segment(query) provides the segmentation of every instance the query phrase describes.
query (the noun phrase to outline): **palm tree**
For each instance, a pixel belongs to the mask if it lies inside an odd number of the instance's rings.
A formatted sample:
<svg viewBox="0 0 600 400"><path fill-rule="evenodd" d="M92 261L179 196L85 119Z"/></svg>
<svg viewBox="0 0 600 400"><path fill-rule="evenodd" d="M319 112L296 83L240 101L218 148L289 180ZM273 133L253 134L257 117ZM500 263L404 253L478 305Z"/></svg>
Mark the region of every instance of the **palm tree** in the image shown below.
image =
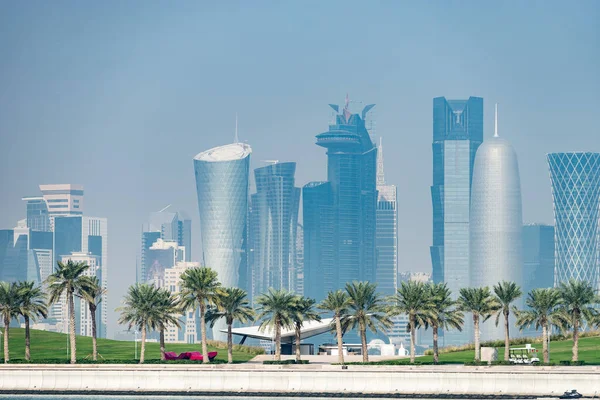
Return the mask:
<svg viewBox="0 0 600 400"><path fill-rule="evenodd" d="M77 295L82 298L88 305L88 308L90 313L92 329L92 342L93 348L92 357L95 362L97 359L97 332L96 311L99 304L102 301L102 297L106 292L98 278L95 276L91 277L87 276L83 278L82 285Z"/></svg>
<svg viewBox="0 0 600 400"><path fill-rule="evenodd" d="M445 330L453 329L462 330L464 314L456 308L457 302L451 299L451 292L446 283L432 284L428 286L428 296L431 300L432 305L430 317L428 315L428 324L432 326L433 334L433 360L436 365L439 361L438 334L439 327Z"/></svg>
<svg viewBox="0 0 600 400"><path fill-rule="evenodd" d="M549 363L548 341L549 329L551 325L560 325L559 314L557 310L561 300L560 293L555 288L545 288L543 289L533 289L528 295L526 302L528 309L516 312L517 320L517 324L521 330L528 328L534 325L536 330L542 327L543 357L544 363Z"/></svg>
<svg viewBox="0 0 600 400"><path fill-rule="evenodd" d="M276 290L270 287L268 292L257 297L256 301L257 307L258 317L261 321L260 330L264 331L268 327L270 331L275 333L275 360L281 361L281 328L292 328L294 321L295 305L297 298L293 293L285 290Z"/></svg>
<svg viewBox="0 0 600 400"><path fill-rule="evenodd" d="M232 326L237 320L243 324L254 320L255 313L249 304L247 297L247 292L241 289L232 287L233 288L225 288L224 294L219 297L218 306L209 308L206 318L213 328L216 321L221 318L225 318L227 327L228 363L233 363L233 357L232 353L233 347Z"/></svg>
<svg viewBox="0 0 600 400"><path fill-rule="evenodd" d="M209 361L207 345L206 326L205 318L207 307L216 305L220 297L224 292L218 279L218 273L210 268L206 267L197 267L186 270L181 276L182 287L181 296L181 305L184 310L200 308L200 316L202 343L203 363L208 363Z"/></svg>
<svg viewBox="0 0 600 400"><path fill-rule="evenodd" d="M496 313L495 325L498 326L500 317L502 314L504 317L505 344L504 355L504 361L509 361L510 344L509 327L509 322L510 308L513 302L521 296L522 292L519 286L514 282L503 281L492 287L496 296L496 300L500 306L500 307Z"/></svg>
<svg viewBox="0 0 600 400"><path fill-rule="evenodd" d="M46 304L46 295L39 286L35 286L34 281L26 281L18 283L18 296L19 314L24 317L25 327L25 358L28 362L30 359L30 320L36 321L39 316L46 318L48 314L48 310Z"/></svg>
<svg viewBox="0 0 600 400"><path fill-rule="evenodd" d="M293 319L295 331L296 352L296 361L298 364L301 360L301 330L304 322L318 321L322 320L319 314L315 309L316 300L305 297L297 296L294 310Z"/></svg>
<svg viewBox="0 0 600 400"><path fill-rule="evenodd" d="M145 344L147 331L155 328L161 317L161 311L157 306L161 295L160 290L149 284L136 284L129 287L128 292L122 302L122 306L118 307L115 311L120 312L119 324L127 324L129 330L134 326L141 331L141 342L140 359L139 364L144 363L145 355Z"/></svg>
<svg viewBox="0 0 600 400"><path fill-rule="evenodd" d="M159 288L155 306L157 314L156 321L156 325L159 330L159 336L161 356L161 360L165 361L165 332L167 325L172 325L179 328L181 322L178 317L182 312L182 311L179 305L179 298L166 289L164 288Z"/></svg>
<svg viewBox="0 0 600 400"><path fill-rule="evenodd" d="M385 329L390 328L393 324L389 317L388 308L384 302L383 297L376 292L376 284L365 281L361 282L354 281L346 284L346 290L351 301L349 307L348 313L342 317L342 326L344 330L353 329L358 328L361 339L363 362L368 362L368 352L366 338L366 331L368 327L374 334L379 329Z"/></svg>
<svg viewBox="0 0 600 400"><path fill-rule="evenodd" d="M479 329L480 323L480 317L484 322L488 319L501 307L492 294L488 287L482 287L480 288L460 288L459 306L459 310L472 313L474 328L475 354L475 361L480 362L480 333Z"/></svg>
<svg viewBox="0 0 600 400"><path fill-rule="evenodd" d="M341 290L329 291L326 298L318 305L318 308L327 312L333 313L333 325L336 332L338 348L338 362L344 366L343 345L343 332L341 322L341 318L348 312L349 306L351 301L347 293Z"/></svg>
<svg viewBox="0 0 600 400"><path fill-rule="evenodd" d="M69 329L70 337L71 359L72 364L76 363L76 348L75 325L75 316L74 295L80 291L84 282L84 274L90 267L83 262L74 262L69 259L66 264L59 261L55 270L47 279L49 294L49 305L58 302L65 293L69 312Z"/></svg>
<svg viewBox="0 0 600 400"><path fill-rule="evenodd" d="M598 319L598 312L593 306L599 303L600 299L595 295L593 287L589 282L571 279L567 282L562 282L558 288L561 298L559 306L559 314L564 327L572 327L573 333L572 361L578 361L579 330L586 322L592 324Z"/></svg>
<svg viewBox="0 0 600 400"><path fill-rule="evenodd" d="M408 282L402 282L395 295L391 297L392 304L391 309L393 314L397 315L402 314L407 314L409 322L408 326L411 338L410 349L410 362L414 364L415 358L415 345L416 339L415 335L417 326L421 326L426 325L428 320L433 317L432 311L433 305L426 283L421 282L410 281Z"/></svg>
<svg viewBox="0 0 600 400"><path fill-rule="evenodd" d="M19 309L18 286L16 283L0 282L0 314L3 320L4 326L3 339L4 337L4 363L8 363L10 359L9 354L9 328L10 322L13 318L17 318L19 314Z"/></svg>

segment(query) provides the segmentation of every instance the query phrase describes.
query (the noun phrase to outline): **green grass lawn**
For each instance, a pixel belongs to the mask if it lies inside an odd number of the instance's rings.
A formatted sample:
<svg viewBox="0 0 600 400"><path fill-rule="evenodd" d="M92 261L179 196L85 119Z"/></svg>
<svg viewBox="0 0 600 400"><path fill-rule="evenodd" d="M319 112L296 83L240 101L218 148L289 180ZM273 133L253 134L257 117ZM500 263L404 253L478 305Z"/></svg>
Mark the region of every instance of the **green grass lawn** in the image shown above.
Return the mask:
<svg viewBox="0 0 600 400"><path fill-rule="evenodd" d="M33 363L48 360L65 360L65 362L70 359L67 355L68 335L64 334L37 330L31 330L31 359ZM124 360L122 361L134 360L135 350L135 345L133 341L119 341L104 339L98 339L98 353L107 361ZM10 361L24 360L25 348L24 329L16 328L11 328L9 332L9 339ZM77 336L76 342L77 346L77 359L91 358L92 348L92 341L90 337ZM189 351L201 351L201 344L174 344L166 343L166 351L180 352ZM146 343L145 361L160 360L160 348L159 343ZM253 354L234 350L233 355L234 362L245 362L253 358ZM227 362L227 349L219 349L209 346L209 351L218 351L216 362ZM0 347L3 349L3 338L0 334ZM137 346L138 359L141 345L138 341ZM3 351L1 349L0 362L3 362ZM187 361L191 363L198 363L194 361ZM99 360L103 359L99 355Z"/></svg>
<svg viewBox="0 0 600 400"><path fill-rule="evenodd" d="M583 360L587 364L600 364L600 337L588 337L579 339L579 360ZM563 341L552 341L550 345L550 363L557 363L562 360L571 360L573 340L565 340ZM441 364L447 363L450 364L460 364L474 360L474 350L467 350L440 354L439 358ZM409 364L409 359L400 359L391 361L379 362L379 364ZM433 362L433 356L423 356L417 358L417 362ZM542 343L535 343L531 345L538 350L538 357L542 359ZM504 347L498 347L498 359L503 361L504 353ZM512 347L526 347L523 345L516 345Z"/></svg>

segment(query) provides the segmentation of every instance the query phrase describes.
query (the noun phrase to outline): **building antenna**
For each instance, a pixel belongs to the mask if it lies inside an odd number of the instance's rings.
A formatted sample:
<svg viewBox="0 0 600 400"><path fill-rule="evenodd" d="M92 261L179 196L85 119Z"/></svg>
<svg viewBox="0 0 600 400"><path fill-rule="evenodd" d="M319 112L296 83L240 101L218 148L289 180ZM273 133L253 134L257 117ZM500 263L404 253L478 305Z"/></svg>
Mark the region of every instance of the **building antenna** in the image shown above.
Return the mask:
<svg viewBox="0 0 600 400"><path fill-rule="evenodd" d="M495 106L495 118L494 133L494 137L499 137L498 132L498 103L496 103Z"/></svg>
<svg viewBox="0 0 600 400"><path fill-rule="evenodd" d="M236 111L235 128L235 132L234 143L239 143L238 130L238 115Z"/></svg>
<svg viewBox="0 0 600 400"><path fill-rule="evenodd" d="M159 213L164 211L168 209L170 206L171 208L171 204L168 205L159 211L158 211Z"/></svg>

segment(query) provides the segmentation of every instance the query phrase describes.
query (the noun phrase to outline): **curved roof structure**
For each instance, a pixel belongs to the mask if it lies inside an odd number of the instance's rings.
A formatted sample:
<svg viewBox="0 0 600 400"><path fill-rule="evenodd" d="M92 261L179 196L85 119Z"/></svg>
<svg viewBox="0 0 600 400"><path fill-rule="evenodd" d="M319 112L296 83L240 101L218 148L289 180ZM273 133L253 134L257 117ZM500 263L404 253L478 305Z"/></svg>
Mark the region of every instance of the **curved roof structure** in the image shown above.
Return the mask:
<svg viewBox="0 0 600 400"><path fill-rule="evenodd" d="M250 155L252 151L249 145L242 143L233 143L210 149L200 153L194 157L195 160L209 162L218 162L238 160L242 159Z"/></svg>
<svg viewBox="0 0 600 400"><path fill-rule="evenodd" d="M304 322L304 323L301 329L301 340L305 339L324 333L331 332L333 319L331 318L327 318L320 321L314 321ZM268 326L262 332L259 326L252 326L250 327L232 328L232 334L240 336L253 338L261 340L273 340L275 335ZM290 343L294 341L295 337L295 330L293 329L281 328L281 339L282 343ZM226 328L220 331L226 333Z"/></svg>

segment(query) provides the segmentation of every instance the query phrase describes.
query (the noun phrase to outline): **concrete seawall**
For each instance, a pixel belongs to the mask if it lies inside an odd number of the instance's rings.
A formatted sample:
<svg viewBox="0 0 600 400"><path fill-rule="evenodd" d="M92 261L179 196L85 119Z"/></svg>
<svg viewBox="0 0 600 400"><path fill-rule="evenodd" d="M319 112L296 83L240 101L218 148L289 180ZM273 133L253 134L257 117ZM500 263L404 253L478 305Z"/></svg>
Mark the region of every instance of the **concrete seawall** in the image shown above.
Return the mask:
<svg viewBox="0 0 600 400"><path fill-rule="evenodd" d="M340 366L317 366L309 365L287 366L252 365L185 365L175 364L153 365L4 365L0 366L0 393L44 392L107 392L172 393L176 392L232 394L271 393L292 395L313 394L324 394L423 395L441 396L446 395L510 395L555 396L573 388L588 397L600 395L600 369L596 367L533 367L519 366L511 367L421 366L417 367L401 366L349 366L348 370L342 370Z"/></svg>

